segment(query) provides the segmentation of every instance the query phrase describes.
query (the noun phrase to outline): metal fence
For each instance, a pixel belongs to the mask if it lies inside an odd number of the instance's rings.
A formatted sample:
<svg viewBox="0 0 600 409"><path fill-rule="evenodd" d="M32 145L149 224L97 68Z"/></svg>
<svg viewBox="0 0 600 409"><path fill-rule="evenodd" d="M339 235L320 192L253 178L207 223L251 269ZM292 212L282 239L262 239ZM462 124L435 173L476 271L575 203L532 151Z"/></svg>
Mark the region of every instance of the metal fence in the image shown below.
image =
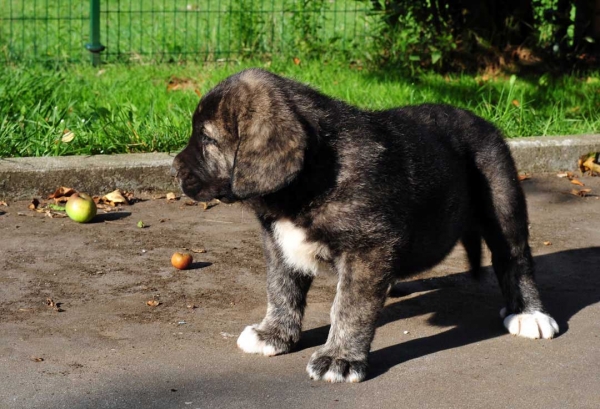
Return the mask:
<svg viewBox="0 0 600 409"><path fill-rule="evenodd" d="M191 60L214 61L233 58L302 55L322 56L335 53L336 58L360 58L370 47L379 18L371 12L368 1L346 0L129 0L0 0L0 61L17 62L56 60L63 61L89 61L90 50L99 52L102 61L135 61L149 59L156 61L172 61Z"/></svg>

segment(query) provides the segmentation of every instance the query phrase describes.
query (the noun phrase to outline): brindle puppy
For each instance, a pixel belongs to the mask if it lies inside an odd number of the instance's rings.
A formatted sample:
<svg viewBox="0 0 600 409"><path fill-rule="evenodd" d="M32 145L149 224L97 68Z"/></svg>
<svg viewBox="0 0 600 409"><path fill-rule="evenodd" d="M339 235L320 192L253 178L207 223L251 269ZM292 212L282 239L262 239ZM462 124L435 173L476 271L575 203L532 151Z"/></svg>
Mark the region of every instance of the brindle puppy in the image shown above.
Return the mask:
<svg viewBox="0 0 600 409"><path fill-rule="evenodd" d="M533 265L528 239L528 223L526 205L511 155L498 129L470 112L443 105L426 105L373 112L361 110L328 97L307 86L258 69L250 69L228 78L203 97L193 116L193 131L188 146L174 159L173 170L187 196L200 201L217 198L225 202L241 201L254 210L262 226L267 266L268 308L263 322L245 328L237 342L243 351L270 356L289 352L299 340L306 296L314 276L323 269L332 269L338 276L337 292L331 311L331 327L327 341L311 358L306 368L311 378L337 382L357 382L365 379L368 355L378 315L384 304L388 287L398 278L429 269L444 259L459 240L464 244L473 273L479 271L482 238L491 250L493 266L507 305L500 311L509 333L530 338L551 338L559 331L555 320L545 313L533 278Z"/></svg>

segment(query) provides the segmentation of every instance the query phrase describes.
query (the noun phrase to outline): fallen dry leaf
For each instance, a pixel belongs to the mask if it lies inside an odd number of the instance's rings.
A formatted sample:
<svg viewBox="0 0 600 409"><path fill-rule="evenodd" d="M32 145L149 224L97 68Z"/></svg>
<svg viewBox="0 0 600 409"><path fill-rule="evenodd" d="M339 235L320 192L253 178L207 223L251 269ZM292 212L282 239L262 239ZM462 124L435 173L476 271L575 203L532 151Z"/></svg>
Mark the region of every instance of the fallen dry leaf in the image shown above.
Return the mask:
<svg viewBox="0 0 600 409"><path fill-rule="evenodd" d="M30 357L31 361L38 362L43 362L44 360L43 358L39 357L32 356Z"/></svg>
<svg viewBox="0 0 600 409"><path fill-rule="evenodd" d="M549 246L552 245L552 242L548 241L544 241L543 243L545 246Z"/></svg>
<svg viewBox="0 0 600 409"><path fill-rule="evenodd" d="M28 209L32 210L36 210L38 207L40 203L39 199L33 198L31 203L28 205Z"/></svg>
<svg viewBox="0 0 600 409"><path fill-rule="evenodd" d="M570 193L576 196L583 197L584 197L588 196L591 191L591 189L583 189L579 190L575 189L572 189Z"/></svg>
<svg viewBox="0 0 600 409"><path fill-rule="evenodd" d="M177 196L173 192L169 192L168 194L167 192L166 198L168 202L172 202L178 200Z"/></svg>
<svg viewBox="0 0 600 409"><path fill-rule="evenodd" d="M192 304L187 304L187 308L190 309L196 309L197 307L196 305Z"/></svg>
<svg viewBox="0 0 600 409"><path fill-rule="evenodd" d="M99 200L99 204L107 204L114 207L120 204L124 204L129 205L129 200L125 196L124 192L119 189L117 189L105 195Z"/></svg>
<svg viewBox="0 0 600 409"><path fill-rule="evenodd" d="M54 311L59 312L63 312L64 310L60 308L61 303L55 303L53 299L51 298L47 298L45 302L45 305L48 307L52 308Z"/></svg>
<svg viewBox="0 0 600 409"><path fill-rule="evenodd" d="M559 173L558 172L557 177L561 178L565 178L565 177L569 178L569 173L571 172L562 172L564 173Z"/></svg>
<svg viewBox="0 0 600 409"><path fill-rule="evenodd" d="M512 104L516 107L520 107L520 104L518 100L514 99L512 102Z"/></svg>
<svg viewBox="0 0 600 409"><path fill-rule="evenodd" d="M74 138L75 136L74 132L71 131L67 129L66 128L63 132L63 135L61 139L62 142L67 143L71 142Z"/></svg>
<svg viewBox="0 0 600 409"><path fill-rule="evenodd" d="M126 191L122 191L122 195L126 198L129 204L132 204L137 202L141 200L135 197L133 192Z"/></svg>
<svg viewBox="0 0 600 409"><path fill-rule="evenodd" d="M587 171L591 173L593 173L591 172L600 173L600 164L596 163L598 162L598 155L597 153L587 158L589 159L585 160L582 166Z"/></svg>
<svg viewBox="0 0 600 409"><path fill-rule="evenodd" d="M585 186L585 184L577 179L572 179L570 182L573 184L580 186Z"/></svg>
<svg viewBox="0 0 600 409"><path fill-rule="evenodd" d="M588 172L591 174L596 173L600 173L600 166L599 162L600 158L600 152L592 152L581 156L578 161L578 166L581 172L584 173Z"/></svg>
<svg viewBox="0 0 600 409"><path fill-rule="evenodd" d="M66 202L70 196L74 194L75 193L77 193L75 189L67 187L62 186L57 189L56 190L55 192L48 196L48 199L54 199L56 203L57 202Z"/></svg>
<svg viewBox="0 0 600 409"><path fill-rule="evenodd" d="M221 203L218 199L214 199L208 202L199 202L203 209L205 211L211 208L220 204Z"/></svg>
<svg viewBox="0 0 600 409"><path fill-rule="evenodd" d="M172 91L192 89L198 94L199 93L198 88L198 84L194 80L187 78L179 78L174 76L170 78L170 79L167 85L167 91Z"/></svg>
<svg viewBox="0 0 600 409"><path fill-rule="evenodd" d="M521 175L518 175L518 179L519 181L523 181L526 180L531 179L531 175L525 174Z"/></svg>
<svg viewBox="0 0 600 409"><path fill-rule="evenodd" d="M581 173L585 173L585 169L583 167L584 160L588 159L587 158L587 155L584 155L578 159L578 169L579 169ZM584 159L585 158L587 159Z"/></svg>
<svg viewBox="0 0 600 409"><path fill-rule="evenodd" d="M299 65L301 62L301 60L299 58L295 57L294 56L293 61L295 65Z"/></svg>
<svg viewBox="0 0 600 409"><path fill-rule="evenodd" d="M150 300L146 302L147 305L151 307L155 307L161 304L158 300Z"/></svg>
<svg viewBox="0 0 600 409"><path fill-rule="evenodd" d="M3 206L8 207L8 206L7 202L3 201L0 201L0 206Z"/></svg>

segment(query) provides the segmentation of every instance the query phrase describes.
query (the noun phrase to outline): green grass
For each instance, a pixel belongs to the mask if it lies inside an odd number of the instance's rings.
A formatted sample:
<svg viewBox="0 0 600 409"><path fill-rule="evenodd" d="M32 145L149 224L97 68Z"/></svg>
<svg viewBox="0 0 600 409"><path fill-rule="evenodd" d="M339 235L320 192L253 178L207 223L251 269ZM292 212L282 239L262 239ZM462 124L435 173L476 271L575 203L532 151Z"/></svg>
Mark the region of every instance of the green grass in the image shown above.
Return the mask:
<svg viewBox="0 0 600 409"><path fill-rule="evenodd" d="M197 92L203 94L225 77L244 68L264 64L247 62L242 64L210 65L189 64L185 65L105 65L99 70L83 64L68 65L52 69L39 66L0 66L0 157L6 157L168 151L178 150L186 143L191 131L191 114L199 100ZM535 80L513 77L487 80L466 75L446 76L427 74L410 78L391 73L362 70L342 64L303 61L299 66L289 60L271 63L269 69L312 85L325 93L367 109L383 109L401 105L429 102L442 102L470 109L495 123L510 137L520 136L600 133L600 75L577 77L571 76L554 79L547 77ZM183 89L169 91L166 86L171 78L186 79ZM68 143L61 140L70 131L75 137Z"/></svg>
<svg viewBox="0 0 600 409"><path fill-rule="evenodd" d="M362 58L373 43L380 17L370 12L370 3L353 0L223 0L193 1L164 0L101 0L100 29L101 42L107 49L101 54L104 61L199 61L280 55L322 56L334 50L337 55L344 54ZM89 2L72 0L4 0L0 11L0 60L17 61L39 61L50 60L87 61L90 55L83 47L89 40Z"/></svg>

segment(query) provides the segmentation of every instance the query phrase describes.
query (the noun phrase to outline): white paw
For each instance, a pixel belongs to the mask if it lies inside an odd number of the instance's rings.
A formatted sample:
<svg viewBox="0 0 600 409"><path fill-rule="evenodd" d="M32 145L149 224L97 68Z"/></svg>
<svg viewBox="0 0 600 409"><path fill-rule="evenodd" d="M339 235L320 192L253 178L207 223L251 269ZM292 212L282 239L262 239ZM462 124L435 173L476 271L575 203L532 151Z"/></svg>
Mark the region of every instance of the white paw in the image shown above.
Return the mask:
<svg viewBox="0 0 600 409"><path fill-rule="evenodd" d="M314 373L309 373L310 378L314 380L323 380L327 382L334 383L343 383L341 382L356 383L361 382L365 376L353 371L344 376L344 375L340 373L335 371L329 370L321 377Z"/></svg>
<svg viewBox="0 0 600 409"><path fill-rule="evenodd" d="M257 327L257 323L251 326L247 326L238 338L237 342L237 346L245 352L250 353L261 354L265 356L274 356L285 351L278 351L274 346L270 345L265 341L260 339L255 329Z"/></svg>
<svg viewBox="0 0 600 409"><path fill-rule="evenodd" d="M547 314L537 311L530 313L512 314L505 317L507 309L503 308L500 313L504 320L504 325L511 334L527 338L536 339L540 338L545 339L552 339L559 331L559 327L555 320Z"/></svg>
<svg viewBox="0 0 600 409"><path fill-rule="evenodd" d="M311 358L306 369L311 379L316 380L323 380L332 383L339 383L344 382L355 383L360 382L365 379L367 368L366 362L356 361L348 361L344 359L338 359L325 355L320 357L316 351Z"/></svg>
<svg viewBox="0 0 600 409"><path fill-rule="evenodd" d="M351 371L347 376L346 378L346 382L352 383L356 383L360 382L364 379L365 375L363 374L361 374L355 371Z"/></svg>
<svg viewBox="0 0 600 409"><path fill-rule="evenodd" d="M340 383L345 381L345 377L341 374L337 372L330 370L326 372L322 378L324 380L331 383ZM312 379L316 379L315 377L311 376Z"/></svg>

